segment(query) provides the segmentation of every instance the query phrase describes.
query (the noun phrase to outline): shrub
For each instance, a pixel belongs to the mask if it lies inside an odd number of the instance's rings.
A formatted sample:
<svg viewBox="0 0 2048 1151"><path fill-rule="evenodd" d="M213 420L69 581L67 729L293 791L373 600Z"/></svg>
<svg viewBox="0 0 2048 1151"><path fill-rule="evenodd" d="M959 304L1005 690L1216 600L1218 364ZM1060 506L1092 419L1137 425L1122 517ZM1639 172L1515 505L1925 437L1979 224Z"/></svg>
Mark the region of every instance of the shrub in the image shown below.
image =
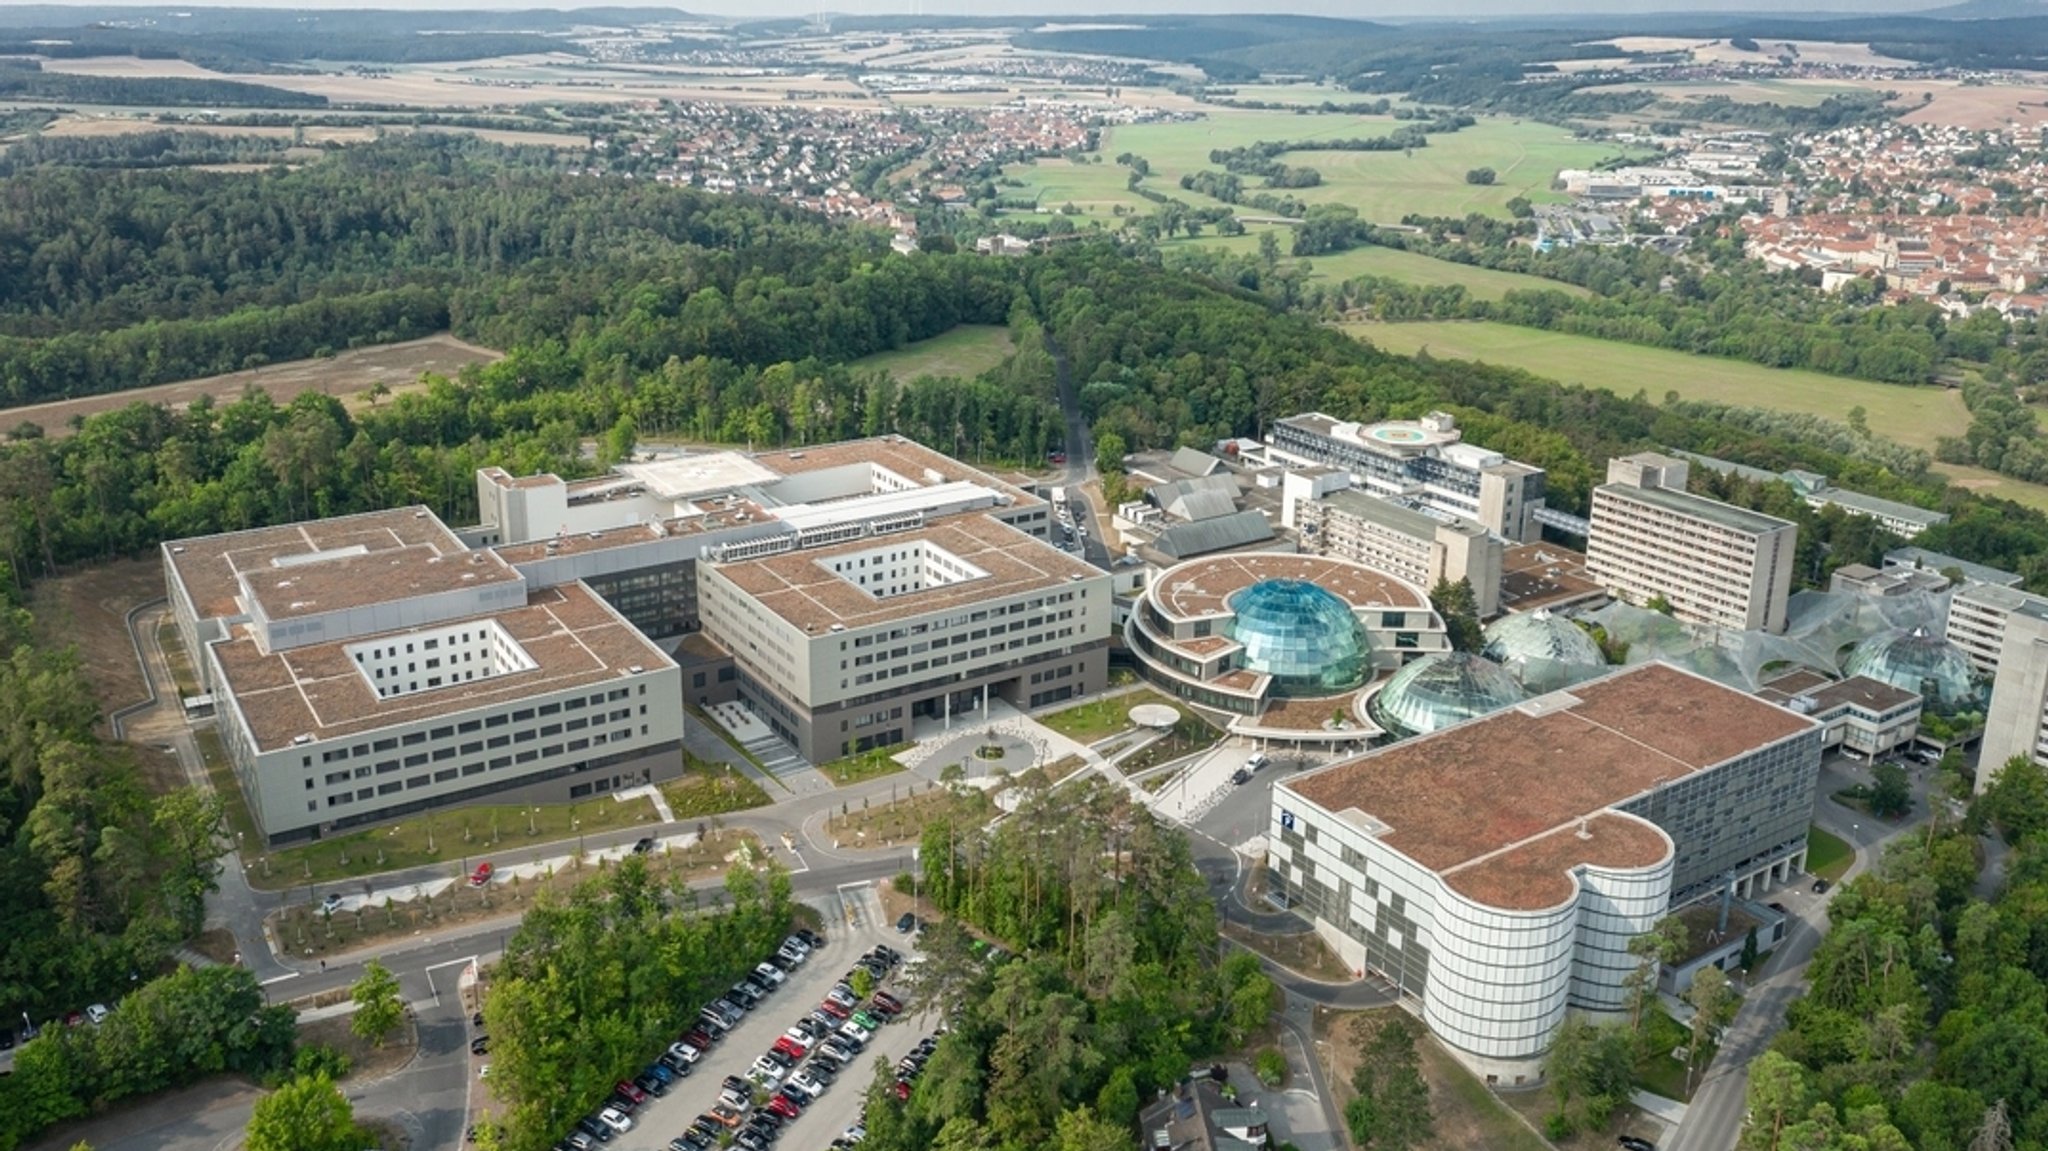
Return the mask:
<svg viewBox="0 0 2048 1151"><path fill-rule="evenodd" d="M1254 1062L1254 1071L1257 1078L1267 1088L1278 1088L1285 1080L1287 1073L1287 1064L1284 1056L1276 1047L1266 1047L1257 1053Z"/></svg>

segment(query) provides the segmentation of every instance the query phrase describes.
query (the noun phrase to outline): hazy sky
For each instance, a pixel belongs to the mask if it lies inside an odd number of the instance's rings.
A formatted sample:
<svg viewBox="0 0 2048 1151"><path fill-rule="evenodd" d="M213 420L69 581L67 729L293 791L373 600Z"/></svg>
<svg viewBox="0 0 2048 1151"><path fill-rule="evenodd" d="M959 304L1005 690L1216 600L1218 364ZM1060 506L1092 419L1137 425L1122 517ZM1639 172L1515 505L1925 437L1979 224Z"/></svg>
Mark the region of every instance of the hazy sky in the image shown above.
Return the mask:
<svg viewBox="0 0 2048 1151"><path fill-rule="evenodd" d="M1453 18L1528 15L1555 16L1566 13L1723 12L1737 11L1786 16L1855 12L1903 12L1929 9L1954 0L1797 0L1792 5L1763 0L693 0L677 5L689 11L726 16L808 15L820 11L855 14L949 13L954 14L1099 16L1104 13L1202 13L1293 12L1367 19L1396 16ZM211 7L469 9L503 9L584 6L575 4L489 0L234 0L194 6ZM0 0L0 7L16 6L22 0Z"/></svg>

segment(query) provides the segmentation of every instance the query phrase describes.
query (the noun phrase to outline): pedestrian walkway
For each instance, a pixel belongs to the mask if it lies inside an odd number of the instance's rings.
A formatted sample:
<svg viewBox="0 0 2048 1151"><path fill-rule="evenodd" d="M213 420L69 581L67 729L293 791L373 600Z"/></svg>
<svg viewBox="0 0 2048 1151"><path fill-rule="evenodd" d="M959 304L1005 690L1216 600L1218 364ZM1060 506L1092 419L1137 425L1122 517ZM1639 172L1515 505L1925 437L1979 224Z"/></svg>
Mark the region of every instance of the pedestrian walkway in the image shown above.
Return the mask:
<svg viewBox="0 0 2048 1151"><path fill-rule="evenodd" d="M657 786L649 785L617 791L613 793L613 799L624 804L643 797L651 801L662 823L666 824L675 822L675 816L662 791Z"/></svg>
<svg viewBox="0 0 2048 1151"><path fill-rule="evenodd" d="M722 728L778 782L788 791L799 793L830 789L831 783L743 703L727 702L708 706L704 711Z"/></svg>
<svg viewBox="0 0 2048 1151"><path fill-rule="evenodd" d="M1632 1093L1631 1102L1639 1109L1672 1127L1677 1127L1683 1120L1688 1107L1684 1103L1645 1091L1637 1090Z"/></svg>

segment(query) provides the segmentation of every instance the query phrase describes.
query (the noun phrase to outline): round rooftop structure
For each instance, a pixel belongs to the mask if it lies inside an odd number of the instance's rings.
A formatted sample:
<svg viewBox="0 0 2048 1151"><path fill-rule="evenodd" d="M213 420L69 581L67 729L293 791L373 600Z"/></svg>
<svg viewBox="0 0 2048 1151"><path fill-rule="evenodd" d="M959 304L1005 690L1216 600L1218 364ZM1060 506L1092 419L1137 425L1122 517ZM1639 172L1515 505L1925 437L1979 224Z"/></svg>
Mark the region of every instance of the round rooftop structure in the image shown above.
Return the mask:
<svg viewBox="0 0 2048 1151"><path fill-rule="evenodd" d="M1376 724L1402 735L1425 734L1509 707L1529 697L1506 669L1474 653L1448 652L1425 657L1403 666L1372 698L1367 707Z"/></svg>
<svg viewBox="0 0 2048 1151"><path fill-rule="evenodd" d="M1588 632L1570 619L1541 610L1506 615L1485 628L1484 656L1507 670L1531 694L1541 694L1568 687L1604 673L1607 669L1601 650Z"/></svg>
<svg viewBox="0 0 2048 1151"><path fill-rule="evenodd" d="M1233 594L1227 602L1233 616L1227 628L1229 637L1243 646L1242 668L1272 677L1273 694L1284 696L1325 696L1361 687L1370 673L1370 644L1349 603L1316 584L1300 579L1274 578L1259 581Z"/></svg>
<svg viewBox="0 0 2048 1151"><path fill-rule="evenodd" d="M1967 655L1954 643L1922 627L1876 635L1857 645L1844 665L1846 675L1862 675L1923 696L1925 707L1940 713L1949 714L1974 710L1984 703Z"/></svg>

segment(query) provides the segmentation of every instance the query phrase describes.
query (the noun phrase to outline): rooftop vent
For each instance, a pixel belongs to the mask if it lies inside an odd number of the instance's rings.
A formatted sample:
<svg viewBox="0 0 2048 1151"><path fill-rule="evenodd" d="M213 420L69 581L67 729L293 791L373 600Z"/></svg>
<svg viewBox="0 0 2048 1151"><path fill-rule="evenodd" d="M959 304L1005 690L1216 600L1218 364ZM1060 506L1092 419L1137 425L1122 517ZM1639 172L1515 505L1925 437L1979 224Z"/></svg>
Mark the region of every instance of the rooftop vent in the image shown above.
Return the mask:
<svg viewBox="0 0 2048 1151"><path fill-rule="evenodd" d="M644 670L644 666L637 664L628 666L627 670L629 674L641 674Z"/></svg>
<svg viewBox="0 0 2048 1151"><path fill-rule="evenodd" d="M310 743L313 737L309 734L302 733L293 737L292 743L296 746Z"/></svg>

